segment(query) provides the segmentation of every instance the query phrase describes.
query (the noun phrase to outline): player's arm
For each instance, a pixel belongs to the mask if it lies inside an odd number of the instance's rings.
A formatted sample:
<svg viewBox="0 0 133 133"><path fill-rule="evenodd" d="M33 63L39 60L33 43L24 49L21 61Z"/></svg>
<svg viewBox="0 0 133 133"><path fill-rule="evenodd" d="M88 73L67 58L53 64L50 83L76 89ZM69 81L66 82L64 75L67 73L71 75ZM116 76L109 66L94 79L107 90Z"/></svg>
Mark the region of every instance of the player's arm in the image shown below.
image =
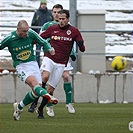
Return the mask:
<svg viewBox="0 0 133 133"><path fill-rule="evenodd" d="M36 43L43 47L44 54L46 51L51 51L49 50L53 49L49 43L35 32L32 30L30 30L31 35L32 33L32 38L34 39Z"/></svg>
<svg viewBox="0 0 133 133"><path fill-rule="evenodd" d="M41 29L39 34L40 34L46 30L49 26L49 22L48 22L44 24ZM50 38L47 38L46 41L49 42L50 42Z"/></svg>
<svg viewBox="0 0 133 133"><path fill-rule="evenodd" d="M50 38L51 28L49 27L47 28L45 28L47 29L39 34L44 40L45 38L47 43L48 42L50 46L49 40L50 42ZM54 55L55 53L55 51L53 47L52 46L51 51L49 51L51 55Z"/></svg>
<svg viewBox="0 0 133 133"><path fill-rule="evenodd" d="M49 27L44 31L43 31L39 34L43 39L47 39L51 37L50 36L51 28Z"/></svg>
<svg viewBox="0 0 133 133"><path fill-rule="evenodd" d="M3 48L7 47L10 37L10 35L7 36L1 40L0 45L0 50L5 49Z"/></svg>
<svg viewBox="0 0 133 133"><path fill-rule="evenodd" d="M76 34L76 38L75 41L76 39L76 43L78 46L80 51L83 52L85 51L85 47L83 38L82 38L81 34L77 28Z"/></svg>
<svg viewBox="0 0 133 133"><path fill-rule="evenodd" d="M1 41L0 43L0 50L4 49L5 47L3 43Z"/></svg>
<svg viewBox="0 0 133 133"><path fill-rule="evenodd" d="M83 52L85 51L85 47L84 42L83 40L79 40L78 42L77 40L77 44L78 46L80 51Z"/></svg>

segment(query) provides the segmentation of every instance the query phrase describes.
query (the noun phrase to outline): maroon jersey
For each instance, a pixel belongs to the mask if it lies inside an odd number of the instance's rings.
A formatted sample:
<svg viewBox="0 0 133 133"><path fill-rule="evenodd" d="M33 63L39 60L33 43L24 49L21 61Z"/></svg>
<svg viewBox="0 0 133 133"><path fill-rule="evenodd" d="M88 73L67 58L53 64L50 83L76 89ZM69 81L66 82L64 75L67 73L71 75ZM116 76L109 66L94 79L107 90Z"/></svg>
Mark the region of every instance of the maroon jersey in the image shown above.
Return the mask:
<svg viewBox="0 0 133 133"><path fill-rule="evenodd" d="M54 46L55 51L55 55L50 55L47 51L44 56L46 56L52 60L57 63L66 64L67 64L70 54L71 51L75 40L77 42L81 41L83 42L82 36L81 35L78 29L70 25L68 25L62 28L58 25L54 25L52 26L51 26L45 30L45 31L40 34L42 38L50 38L50 43L53 48Z"/></svg>

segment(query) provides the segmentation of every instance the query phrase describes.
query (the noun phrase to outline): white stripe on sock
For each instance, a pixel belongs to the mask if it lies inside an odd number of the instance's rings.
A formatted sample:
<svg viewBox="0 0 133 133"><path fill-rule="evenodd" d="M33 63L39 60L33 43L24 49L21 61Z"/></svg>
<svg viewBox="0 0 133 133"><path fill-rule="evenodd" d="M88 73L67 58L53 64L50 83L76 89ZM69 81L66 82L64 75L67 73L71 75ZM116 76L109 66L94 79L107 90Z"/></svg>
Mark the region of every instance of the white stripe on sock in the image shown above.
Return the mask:
<svg viewBox="0 0 133 133"><path fill-rule="evenodd" d="M21 101L20 104L21 107L25 107L24 103Z"/></svg>

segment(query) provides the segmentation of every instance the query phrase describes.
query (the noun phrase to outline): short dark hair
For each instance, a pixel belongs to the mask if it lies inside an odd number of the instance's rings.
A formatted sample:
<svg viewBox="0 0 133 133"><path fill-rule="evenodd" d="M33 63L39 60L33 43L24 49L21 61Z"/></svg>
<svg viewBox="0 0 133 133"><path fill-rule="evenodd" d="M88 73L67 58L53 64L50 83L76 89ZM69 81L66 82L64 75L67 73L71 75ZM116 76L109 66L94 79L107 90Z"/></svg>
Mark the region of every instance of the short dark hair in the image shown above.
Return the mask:
<svg viewBox="0 0 133 133"><path fill-rule="evenodd" d="M66 14L66 18L69 18L70 17L69 10L63 9L61 10L57 13L62 14Z"/></svg>
<svg viewBox="0 0 133 133"><path fill-rule="evenodd" d="M19 27L25 26L29 26L26 20L20 20L17 25L17 29Z"/></svg>
<svg viewBox="0 0 133 133"><path fill-rule="evenodd" d="M63 6L61 4L57 4L53 6L52 11L54 8L58 8L63 9Z"/></svg>

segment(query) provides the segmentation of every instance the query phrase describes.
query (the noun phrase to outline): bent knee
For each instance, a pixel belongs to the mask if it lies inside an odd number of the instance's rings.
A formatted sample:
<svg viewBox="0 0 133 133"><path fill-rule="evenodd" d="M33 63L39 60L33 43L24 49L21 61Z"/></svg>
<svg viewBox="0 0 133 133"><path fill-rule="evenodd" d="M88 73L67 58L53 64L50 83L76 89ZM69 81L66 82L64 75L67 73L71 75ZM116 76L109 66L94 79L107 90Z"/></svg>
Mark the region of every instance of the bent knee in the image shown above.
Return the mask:
<svg viewBox="0 0 133 133"><path fill-rule="evenodd" d="M69 74L63 74L62 77L64 82L68 82L69 80Z"/></svg>
<svg viewBox="0 0 133 133"><path fill-rule="evenodd" d="M49 72L44 71L42 74L42 81L45 83L48 81L50 74Z"/></svg>

